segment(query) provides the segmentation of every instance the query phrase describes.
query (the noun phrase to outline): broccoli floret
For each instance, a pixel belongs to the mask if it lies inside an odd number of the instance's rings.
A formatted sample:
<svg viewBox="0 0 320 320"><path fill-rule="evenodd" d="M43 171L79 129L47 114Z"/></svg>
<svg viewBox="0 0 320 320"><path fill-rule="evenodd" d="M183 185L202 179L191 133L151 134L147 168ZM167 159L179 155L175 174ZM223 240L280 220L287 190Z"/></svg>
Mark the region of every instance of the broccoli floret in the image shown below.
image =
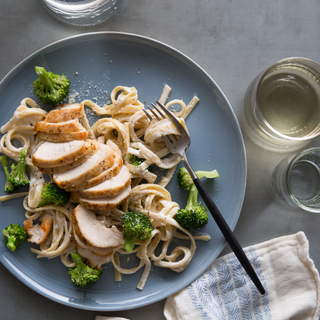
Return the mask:
<svg viewBox="0 0 320 320"><path fill-rule="evenodd" d="M187 170L183 167L178 170L178 182L181 187L185 190L189 191L186 208L182 209L179 209L174 218L181 226L187 229L197 230L205 226L208 222L208 211L206 207L199 204L198 201L198 191ZM200 170L195 172L199 179L206 177L207 178L214 178L219 177L217 170L207 171L202 171Z"/></svg>
<svg viewBox="0 0 320 320"><path fill-rule="evenodd" d="M5 186L4 187L4 191L9 193L14 191L14 185L11 183L10 178L10 174L8 165L8 161L7 156L3 155L4 156L0 156L0 161L4 170L4 171L6 178Z"/></svg>
<svg viewBox="0 0 320 320"><path fill-rule="evenodd" d="M97 282L100 278L102 272L96 268L93 268L86 265L82 260L79 254L72 252L71 255L75 263L76 267L73 269L69 269L69 274L74 285L84 288L92 285Z"/></svg>
<svg viewBox="0 0 320 320"><path fill-rule="evenodd" d="M129 212L122 215L121 219L123 227L123 234L125 238L124 247L127 252L132 252L135 242L138 239L142 241L148 240L151 236L153 229L152 225L148 217L144 214L140 212Z"/></svg>
<svg viewBox="0 0 320 320"><path fill-rule="evenodd" d="M5 187L4 188L5 192L12 192L18 187L24 186L29 184L29 179L26 173L26 164L25 162L27 153L25 149L21 149L20 153L20 157L18 163L16 164L12 164L11 168L11 172L9 172L8 161L8 159L6 155L0 156L0 161L3 167L5 173L6 179Z"/></svg>
<svg viewBox="0 0 320 320"><path fill-rule="evenodd" d="M197 230L205 226L208 222L208 212L206 207L199 204L197 200L198 196L198 191L194 183L190 188L186 207L183 209L179 209L177 213L175 214L174 219L183 227L187 229Z"/></svg>
<svg viewBox="0 0 320 320"><path fill-rule="evenodd" d="M18 187L28 185L29 183L29 179L26 173L26 166L25 162L26 156L27 153L25 149L21 149L20 153L20 157L19 160L17 164L12 164L11 169L10 177L10 181L14 187Z"/></svg>
<svg viewBox="0 0 320 320"><path fill-rule="evenodd" d="M132 154L129 154L129 163L135 166L139 166L141 163L145 161L145 159L144 159Z"/></svg>
<svg viewBox="0 0 320 320"><path fill-rule="evenodd" d="M26 240L28 236L26 231L23 227L18 224L10 224L10 225L3 229L2 232L5 244L11 251L15 251L18 245L22 244Z"/></svg>
<svg viewBox="0 0 320 320"><path fill-rule="evenodd" d="M51 72L46 72L45 68L36 66L35 70L38 75L38 79L33 83L34 92L40 99L44 104L54 105L58 104L68 95L70 86L70 82L66 76L62 75L54 74Z"/></svg>
<svg viewBox="0 0 320 320"><path fill-rule="evenodd" d="M129 154L129 163L132 165L137 167L145 161L145 159L132 154ZM152 167L150 165L149 167L145 169L149 171L149 172L153 172L154 171Z"/></svg>
<svg viewBox="0 0 320 320"><path fill-rule="evenodd" d="M179 185L184 189L184 190L189 191L191 186L193 183L193 181L188 172L186 168L182 167L178 170L177 176Z"/></svg>
<svg viewBox="0 0 320 320"><path fill-rule="evenodd" d="M53 203L55 205L60 206L64 206L68 201L70 197L70 193L60 188L53 182L49 183L46 183L43 187L40 201L39 202L38 207L41 207L45 205Z"/></svg>

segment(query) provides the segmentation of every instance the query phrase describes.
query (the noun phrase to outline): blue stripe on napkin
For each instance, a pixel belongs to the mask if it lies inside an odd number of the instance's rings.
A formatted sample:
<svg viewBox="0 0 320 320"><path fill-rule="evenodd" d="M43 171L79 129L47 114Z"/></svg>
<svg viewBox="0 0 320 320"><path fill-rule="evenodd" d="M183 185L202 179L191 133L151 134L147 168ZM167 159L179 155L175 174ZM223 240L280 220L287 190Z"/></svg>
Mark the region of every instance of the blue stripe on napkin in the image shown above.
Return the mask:
<svg viewBox="0 0 320 320"><path fill-rule="evenodd" d="M212 319L217 320L270 320L272 319L269 307L268 296L268 292L262 297L256 288L249 278L233 253L224 257L217 259L211 267L200 277L188 287L188 293L192 301L195 308L199 313L203 319L208 320ZM257 274L266 289L266 286L258 256L252 246L247 250L247 254Z"/></svg>

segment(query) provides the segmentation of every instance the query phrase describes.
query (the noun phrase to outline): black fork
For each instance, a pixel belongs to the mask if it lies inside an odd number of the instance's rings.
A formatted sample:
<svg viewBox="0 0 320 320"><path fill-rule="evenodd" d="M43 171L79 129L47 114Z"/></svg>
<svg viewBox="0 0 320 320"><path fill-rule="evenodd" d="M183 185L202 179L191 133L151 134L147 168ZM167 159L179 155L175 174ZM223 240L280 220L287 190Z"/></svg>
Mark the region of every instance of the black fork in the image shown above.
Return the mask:
<svg viewBox="0 0 320 320"><path fill-rule="evenodd" d="M265 290L251 264L235 236L209 194L205 189L187 160L186 153L191 141L189 134L176 117L166 108L156 100L157 106L152 103L153 109L147 106L149 110L157 120L161 120L167 117L170 119L177 128L181 135L172 135L162 136L162 138L167 147L172 154L179 154L181 157L185 167L190 175L203 200L208 208L214 219L229 245L245 270L261 294L265 294ZM154 120L148 111L144 110L145 113L150 120Z"/></svg>

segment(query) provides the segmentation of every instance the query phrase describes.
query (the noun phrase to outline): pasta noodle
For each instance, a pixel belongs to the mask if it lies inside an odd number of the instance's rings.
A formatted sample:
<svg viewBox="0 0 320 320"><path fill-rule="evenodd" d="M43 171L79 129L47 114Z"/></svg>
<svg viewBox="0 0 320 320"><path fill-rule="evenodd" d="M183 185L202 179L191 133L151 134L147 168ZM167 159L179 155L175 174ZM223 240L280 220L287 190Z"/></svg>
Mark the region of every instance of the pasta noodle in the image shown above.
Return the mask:
<svg viewBox="0 0 320 320"><path fill-rule="evenodd" d="M179 155L171 155L160 137L169 134L180 134L169 119L149 121L143 111L144 105L139 101L137 89L133 87L118 86L111 91L111 104L101 107L89 100L85 100L81 103L98 119L92 125L86 111L82 113L81 122L89 134L88 138L95 139L106 144L121 154L123 160L131 175L132 194L116 208L99 212L104 217L107 228L114 225L121 229L120 218L124 212L137 211L144 213L149 217L153 227L152 237L144 242L137 240L132 254L138 258L139 264L132 268L126 268L121 258L130 254L124 250L122 245L112 250L111 255L101 260L99 266L111 262L115 271L115 281L121 281L121 274L132 274L144 267L142 276L137 286L141 291L144 287L150 273L152 263L156 266L170 269L176 272L181 272L188 266L196 250L196 239L208 241L210 236L204 235L195 236L185 229L173 218L179 208L178 204L171 199L171 195L165 188L171 180L177 165L181 160ZM73 241L72 212L75 206L70 202L64 207L52 205L37 208L46 177L32 164L31 156L43 141L36 137L35 124L46 117L47 112L41 109L33 99L25 98L14 113L12 118L1 128L1 152L14 160L18 161L21 148L27 149L27 163L30 174L30 183L29 192L18 194L25 197L23 203L26 219L42 221L47 213L52 216L53 225L49 236L45 242L39 245L39 249L31 248L32 252L39 258L45 257L50 259L59 257L64 265L68 267L74 267L74 263L70 259L70 253L76 251L76 247ZM200 99L195 96L187 106L182 100L177 99L167 102L171 89L168 85L165 85L159 100L169 108L173 107L180 122L186 129L185 120ZM189 247L178 245L170 252L169 248L175 238L189 240ZM131 164L129 160L131 154L145 160L137 166ZM161 175L155 173L149 170L150 166L160 167ZM9 195L0 198L2 201L10 199ZM18 145L13 143L18 140Z"/></svg>

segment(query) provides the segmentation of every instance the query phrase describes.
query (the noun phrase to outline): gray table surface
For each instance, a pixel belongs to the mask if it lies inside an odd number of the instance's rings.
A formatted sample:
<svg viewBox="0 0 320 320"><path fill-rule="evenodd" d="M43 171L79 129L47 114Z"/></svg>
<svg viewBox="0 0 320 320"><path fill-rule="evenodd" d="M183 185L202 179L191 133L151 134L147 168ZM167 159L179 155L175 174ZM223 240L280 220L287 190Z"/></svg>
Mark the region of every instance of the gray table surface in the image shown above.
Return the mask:
<svg viewBox="0 0 320 320"><path fill-rule="evenodd" d="M57 40L81 33L97 31L118 31L134 33L150 37L170 45L183 52L205 69L219 85L229 100L243 129L243 98L250 81L262 70L276 61L289 56L304 56L320 62L320 6L318 0L301 1L257 0L223 1L195 0L129 0L126 6L109 21L94 27L81 28L61 23L53 18L44 10L40 0L0 0L0 78L4 77L15 65L35 51ZM310 255L319 271L320 268L319 233L320 216L287 206L279 202L270 191L270 177L274 167L287 154L270 152L262 149L253 143L244 135L247 156L248 172L246 195L242 211L235 232L242 246L252 245L276 237L294 233L301 230L305 232L310 242ZM133 320L142 319L165 320L163 313L164 301L138 309L109 313L78 310L54 302L36 293L20 282L0 264L0 319L62 319L94 320L96 314L124 316ZM227 245L221 254L227 254L230 250ZM315 139L310 145L319 145L319 140Z"/></svg>

